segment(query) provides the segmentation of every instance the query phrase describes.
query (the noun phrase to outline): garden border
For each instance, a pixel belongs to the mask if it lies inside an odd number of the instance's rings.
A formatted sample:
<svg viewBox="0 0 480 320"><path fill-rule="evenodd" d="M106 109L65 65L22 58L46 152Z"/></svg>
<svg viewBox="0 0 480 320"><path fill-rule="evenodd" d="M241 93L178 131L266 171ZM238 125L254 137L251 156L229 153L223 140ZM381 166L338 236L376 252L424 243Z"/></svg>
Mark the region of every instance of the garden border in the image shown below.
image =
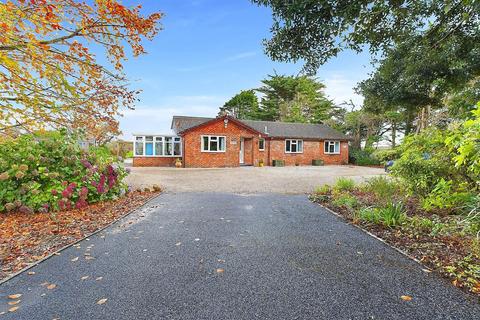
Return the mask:
<svg viewBox="0 0 480 320"><path fill-rule="evenodd" d="M150 202L158 197L164 193L160 191L160 193L153 195L146 200L142 205L129 211L111 222L105 226L89 234L78 240L64 246L41 259L40 260L30 264L25 267L24 268L1 280L0 281L0 285L1 285L23 273L28 270L36 266L62 251L82 241L99 233L131 214L150 203Z"/></svg>
<svg viewBox="0 0 480 320"><path fill-rule="evenodd" d="M400 249L390 244L385 240L365 229L345 219L343 216L329 208L319 203L315 202L312 203L314 203L325 209L330 213L339 218L344 222L358 229L372 237L388 246L404 256L414 261L422 267L422 271L428 273L433 273L434 271L425 265L419 260Z"/></svg>

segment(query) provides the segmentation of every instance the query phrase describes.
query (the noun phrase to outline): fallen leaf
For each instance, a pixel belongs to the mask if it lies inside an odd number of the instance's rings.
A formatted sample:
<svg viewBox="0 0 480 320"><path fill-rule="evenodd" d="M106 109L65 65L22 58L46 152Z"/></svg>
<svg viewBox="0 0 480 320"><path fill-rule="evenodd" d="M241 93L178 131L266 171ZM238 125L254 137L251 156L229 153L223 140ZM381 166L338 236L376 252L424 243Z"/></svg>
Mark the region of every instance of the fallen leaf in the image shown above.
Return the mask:
<svg viewBox="0 0 480 320"><path fill-rule="evenodd" d="M45 286L49 284L48 282L45 282L41 284L41 286Z"/></svg>
<svg viewBox="0 0 480 320"><path fill-rule="evenodd" d="M18 310L19 308L20 307L17 306L13 307L7 310L10 312L14 312Z"/></svg>
<svg viewBox="0 0 480 320"><path fill-rule="evenodd" d="M99 305L103 305L101 304L107 303L105 302L109 299L106 298L104 298L97 301L98 306Z"/></svg>
<svg viewBox="0 0 480 320"><path fill-rule="evenodd" d="M54 255L59 256L60 256L60 253L59 252L55 252Z"/></svg>
<svg viewBox="0 0 480 320"><path fill-rule="evenodd" d="M175 246L180 246L181 244L181 242L179 242L175 244L177 245Z"/></svg>
<svg viewBox="0 0 480 320"><path fill-rule="evenodd" d="M15 305L19 303L20 303L21 300L18 300L14 301L10 301L9 300L8 305Z"/></svg>
<svg viewBox="0 0 480 320"><path fill-rule="evenodd" d="M47 289L51 290L55 288L56 288L56 284L51 284L47 286Z"/></svg>
<svg viewBox="0 0 480 320"><path fill-rule="evenodd" d="M98 277L94 280L99 281L103 279L103 277Z"/></svg>
<svg viewBox="0 0 480 320"><path fill-rule="evenodd" d="M3 310L1 313L0 311L0 315L6 314L5 313Z"/></svg>
<svg viewBox="0 0 480 320"><path fill-rule="evenodd" d="M219 273L223 273L224 271L224 269L223 268L220 268L216 269L216 272Z"/></svg>
<svg viewBox="0 0 480 320"><path fill-rule="evenodd" d="M35 272L31 271L27 273L29 274L27 275L35 275Z"/></svg>
<svg viewBox="0 0 480 320"><path fill-rule="evenodd" d="M143 249L143 252L147 252L147 249Z"/></svg>
<svg viewBox="0 0 480 320"><path fill-rule="evenodd" d="M428 269L423 269L421 270L427 273L431 273L432 271Z"/></svg>
<svg viewBox="0 0 480 320"><path fill-rule="evenodd" d="M71 262L75 262L78 261L79 257L74 257L76 258L71 259Z"/></svg>
<svg viewBox="0 0 480 320"><path fill-rule="evenodd" d="M85 256L86 261L87 260L91 260L96 259L94 257L90 256Z"/></svg>
<svg viewBox="0 0 480 320"><path fill-rule="evenodd" d="M85 276L81 277L81 280L85 280L89 278L89 276Z"/></svg>
<svg viewBox="0 0 480 320"><path fill-rule="evenodd" d="M43 296L42 297L46 295L47 294L43 293L39 296Z"/></svg>
<svg viewBox="0 0 480 320"><path fill-rule="evenodd" d="M225 263L225 260L223 259L218 259L217 261L220 263Z"/></svg>
<svg viewBox="0 0 480 320"><path fill-rule="evenodd" d="M402 295L401 298L402 300L407 301L411 301L412 299L412 297L407 295Z"/></svg>
<svg viewBox="0 0 480 320"><path fill-rule="evenodd" d="M194 241L200 241L200 239L199 238L195 238Z"/></svg>
<svg viewBox="0 0 480 320"><path fill-rule="evenodd" d="M13 299L17 299L21 297L23 295L21 294L11 294L13 295L9 295L8 298Z"/></svg>

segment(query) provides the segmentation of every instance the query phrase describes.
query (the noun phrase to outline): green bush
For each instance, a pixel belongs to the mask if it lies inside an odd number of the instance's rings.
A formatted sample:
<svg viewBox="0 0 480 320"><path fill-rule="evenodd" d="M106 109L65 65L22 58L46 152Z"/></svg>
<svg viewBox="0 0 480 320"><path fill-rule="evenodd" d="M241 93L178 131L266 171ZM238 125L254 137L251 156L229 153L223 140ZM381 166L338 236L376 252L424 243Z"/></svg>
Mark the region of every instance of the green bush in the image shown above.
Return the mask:
<svg viewBox="0 0 480 320"><path fill-rule="evenodd" d="M361 220L369 222L375 224L382 224L387 227L392 227L400 225L406 218L404 211L403 205L399 203L389 203L387 206L378 208L363 208L358 212L356 216Z"/></svg>
<svg viewBox="0 0 480 320"><path fill-rule="evenodd" d="M353 149L349 150L349 162L358 165L365 165L363 166L372 165L378 165L381 163L374 156L373 158L372 152L371 150L359 149Z"/></svg>
<svg viewBox="0 0 480 320"><path fill-rule="evenodd" d="M352 209L358 206L358 201L354 196L347 194L336 194L333 199L333 204L338 207L346 207Z"/></svg>
<svg viewBox="0 0 480 320"><path fill-rule="evenodd" d="M337 179L334 186L333 187L334 191L340 192L345 191L351 191L354 189L355 185L355 184L354 180L347 178L346 178L341 177Z"/></svg>
<svg viewBox="0 0 480 320"><path fill-rule="evenodd" d="M377 176L379 177L374 177L370 179L366 182L364 187L365 191L371 192L375 194L378 200L385 202L392 201L393 197L397 195L401 194L401 189L397 181L387 177L383 176Z"/></svg>
<svg viewBox="0 0 480 320"><path fill-rule="evenodd" d="M432 191L423 199L422 203L422 207L427 211L438 208L444 209L448 209L452 208L461 209L468 203L472 202L475 195L467 190L465 185L458 185L457 190L453 190L453 184L452 180L446 181L442 178L441 178Z"/></svg>
<svg viewBox="0 0 480 320"><path fill-rule="evenodd" d="M326 184L315 188L314 193L319 194L326 194L330 192L331 190L331 189L330 185Z"/></svg>
<svg viewBox="0 0 480 320"><path fill-rule="evenodd" d="M386 149L376 150L370 155L380 163L385 163L390 160L394 160L400 157L401 154L399 149L395 148L391 149Z"/></svg>
<svg viewBox="0 0 480 320"><path fill-rule="evenodd" d="M127 173L123 168L117 167L115 163L104 157L102 151L98 150L86 151L81 149L77 143L78 137L61 132L23 135L18 138L5 141L0 144L0 212L16 210L24 212L63 210L73 208L80 208L90 203L105 200L113 199L126 192L126 186L123 180Z"/></svg>

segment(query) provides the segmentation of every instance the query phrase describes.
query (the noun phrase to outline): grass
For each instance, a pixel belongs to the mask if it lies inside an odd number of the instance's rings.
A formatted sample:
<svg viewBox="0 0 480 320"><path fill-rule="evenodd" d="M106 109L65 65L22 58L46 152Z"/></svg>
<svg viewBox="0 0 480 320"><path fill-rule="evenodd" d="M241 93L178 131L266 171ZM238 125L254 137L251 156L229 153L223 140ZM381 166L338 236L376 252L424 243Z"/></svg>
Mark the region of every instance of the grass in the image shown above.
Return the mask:
<svg viewBox="0 0 480 320"><path fill-rule="evenodd" d="M347 178L346 178L341 177L337 179L333 187L333 190L338 192L347 191L351 191L355 188L355 184L354 180Z"/></svg>

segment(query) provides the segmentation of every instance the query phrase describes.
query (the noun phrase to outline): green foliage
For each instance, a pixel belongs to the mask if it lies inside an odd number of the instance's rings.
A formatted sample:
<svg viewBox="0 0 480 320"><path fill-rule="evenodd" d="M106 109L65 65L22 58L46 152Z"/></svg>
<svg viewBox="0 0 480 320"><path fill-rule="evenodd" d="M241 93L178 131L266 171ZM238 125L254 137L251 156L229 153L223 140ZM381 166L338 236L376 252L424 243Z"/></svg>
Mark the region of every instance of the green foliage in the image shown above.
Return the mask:
<svg viewBox="0 0 480 320"><path fill-rule="evenodd" d="M394 197L402 194L403 193L400 186L399 186L398 182L391 178L383 176L377 176L379 177L374 177L368 180L365 184L365 191L372 192L376 197L380 201L391 201Z"/></svg>
<svg viewBox="0 0 480 320"><path fill-rule="evenodd" d="M263 95L261 101L258 120L310 123L319 123L329 118L334 104L324 96L323 90L326 86L314 78L305 76L291 76L275 75L261 81L264 85L256 90Z"/></svg>
<svg viewBox="0 0 480 320"><path fill-rule="evenodd" d="M474 254L470 254L461 260L455 262L455 264L445 267L445 270L448 274L456 279L456 281L460 281L466 287L474 292L478 293L480 274L480 257Z"/></svg>
<svg viewBox="0 0 480 320"><path fill-rule="evenodd" d="M72 208L81 208L87 204L103 200L113 199L126 191L126 186L122 181L128 172L112 163L109 152L99 148L92 151L84 151L77 145L78 138L73 135L69 135L64 132L50 132L46 134L25 135L0 143L0 152L2 156L0 160L0 211L19 210L25 212L60 210Z"/></svg>
<svg viewBox="0 0 480 320"><path fill-rule="evenodd" d="M467 203L471 202L475 195L465 189L466 185L462 183L455 191L453 188L453 180L445 181L442 177L434 188L423 200L422 205L425 210L430 210L438 208L444 209L457 208L457 209L463 207Z"/></svg>
<svg viewBox="0 0 480 320"><path fill-rule="evenodd" d="M231 116L239 119L250 120L256 120L260 118L260 113L258 99L256 95L254 90L243 90L237 94L224 104L220 109L219 115L227 114Z"/></svg>
<svg viewBox="0 0 480 320"><path fill-rule="evenodd" d="M349 162L358 165L362 166L375 165L379 165L380 163L373 155L371 151L367 149L361 149L351 148L349 151Z"/></svg>
<svg viewBox="0 0 480 320"><path fill-rule="evenodd" d="M377 160L381 163L383 164L390 160L394 160L398 158L401 154L398 148L393 148L391 149L386 149L376 150L372 153L372 157Z"/></svg>
<svg viewBox="0 0 480 320"><path fill-rule="evenodd" d="M125 156L125 158L133 158L133 151L131 150L127 152Z"/></svg>
<svg viewBox="0 0 480 320"><path fill-rule="evenodd" d="M408 187L410 192L416 193L422 196L428 195L442 178L449 179L454 173L454 166L451 160L451 156L446 148L444 143L445 135L441 130L432 128L419 134L405 137L404 141L400 148L402 153L400 158L396 160L391 169L392 174L402 179Z"/></svg>
<svg viewBox="0 0 480 320"><path fill-rule="evenodd" d="M314 192L317 194L326 194L331 192L331 186L327 184L320 186L315 188Z"/></svg>
<svg viewBox="0 0 480 320"><path fill-rule="evenodd" d="M385 207L375 208L363 208L357 213L357 217L361 220L376 224L382 224L387 227L392 227L400 225L406 219L406 215L404 213L404 209L402 203L388 203Z"/></svg>
<svg viewBox="0 0 480 320"><path fill-rule="evenodd" d="M333 190L337 192L350 191L354 189L355 185L355 184L354 180L347 178L341 177L337 179L334 186L333 185Z"/></svg>
<svg viewBox="0 0 480 320"><path fill-rule="evenodd" d="M346 207L350 209L353 209L358 206L358 200L353 196L349 194L339 193L335 194L334 195L333 200L333 204L338 207Z"/></svg>

